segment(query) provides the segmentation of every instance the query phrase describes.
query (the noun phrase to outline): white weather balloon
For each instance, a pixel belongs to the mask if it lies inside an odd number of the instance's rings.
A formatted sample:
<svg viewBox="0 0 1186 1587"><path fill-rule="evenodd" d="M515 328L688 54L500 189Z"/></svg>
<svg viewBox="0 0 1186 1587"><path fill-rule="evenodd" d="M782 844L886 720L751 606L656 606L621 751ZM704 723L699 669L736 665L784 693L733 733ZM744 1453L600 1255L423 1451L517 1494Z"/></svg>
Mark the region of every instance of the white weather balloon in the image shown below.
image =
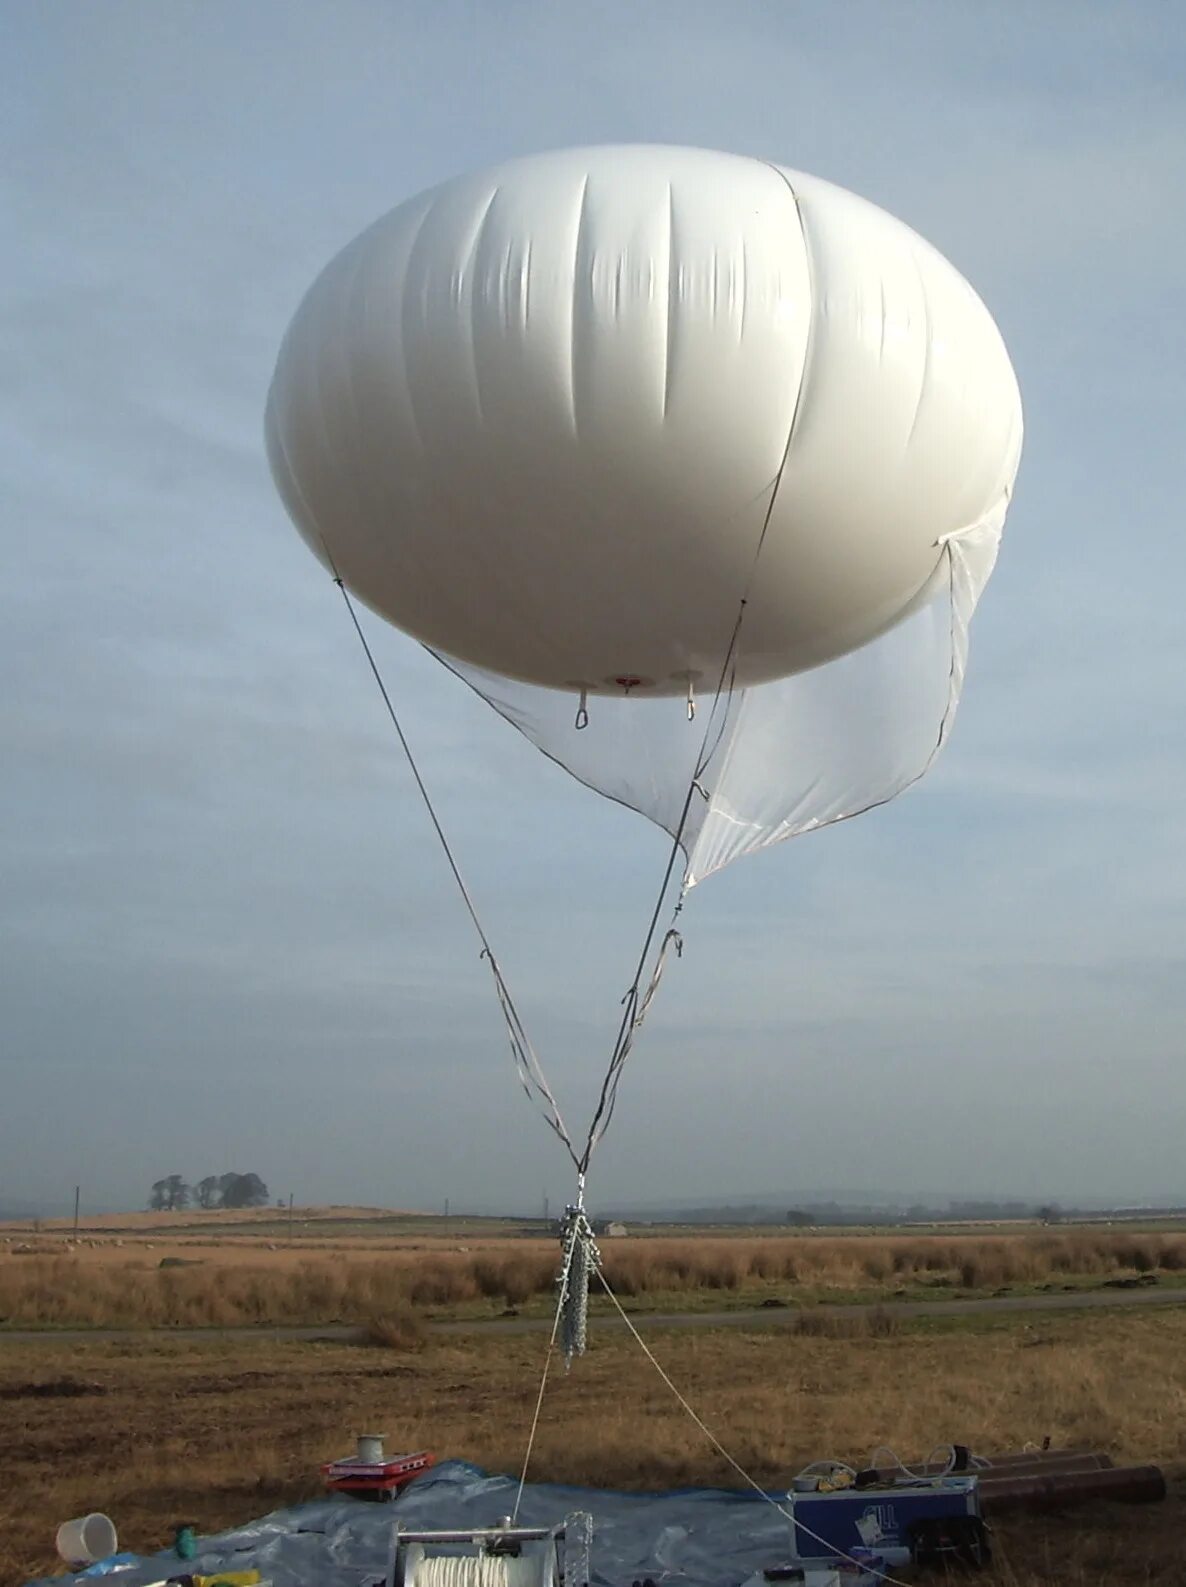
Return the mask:
<svg viewBox="0 0 1186 1587"><path fill-rule="evenodd" d="M692 679L716 683L744 597L747 601L735 683L742 687L800 672L863 646L917 608L937 587L945 539L1002 512L1018 465L1022 428L1018 387L997 327L970 285L935 249L883 211L830 183L754 159L673 147L605 147L532 156L455 180L408 201L364 232L327 266L298 310L282 348L267 407L271 467L290 513L312 547L374 609L439 652L517 680L569 691L683 694Z"/></svg>

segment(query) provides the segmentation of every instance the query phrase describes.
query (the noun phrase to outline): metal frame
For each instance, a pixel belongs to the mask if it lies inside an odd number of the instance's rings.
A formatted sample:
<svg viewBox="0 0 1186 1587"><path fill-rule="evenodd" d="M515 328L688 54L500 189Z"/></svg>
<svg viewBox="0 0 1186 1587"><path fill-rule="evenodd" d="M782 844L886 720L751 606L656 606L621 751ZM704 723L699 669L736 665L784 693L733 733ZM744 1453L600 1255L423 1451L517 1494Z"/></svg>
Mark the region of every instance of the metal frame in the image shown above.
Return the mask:
<svg viewBox="0 0 1186 1587"><path fill-rule="evenodd" d="M552 1527L515 1527L508 1518L494 1527L429 1530L405 1528L397 1522L393 1529L387 1587L405 1587L406 1549L411 1543L432 1546L468 1545L480 1555L518 1557L524 1543L551 1542L554 1558L553 1579L557 1587L588 1587L588 1550L592 1527L591 1517L583 1512L574 1512Z"/></svg>

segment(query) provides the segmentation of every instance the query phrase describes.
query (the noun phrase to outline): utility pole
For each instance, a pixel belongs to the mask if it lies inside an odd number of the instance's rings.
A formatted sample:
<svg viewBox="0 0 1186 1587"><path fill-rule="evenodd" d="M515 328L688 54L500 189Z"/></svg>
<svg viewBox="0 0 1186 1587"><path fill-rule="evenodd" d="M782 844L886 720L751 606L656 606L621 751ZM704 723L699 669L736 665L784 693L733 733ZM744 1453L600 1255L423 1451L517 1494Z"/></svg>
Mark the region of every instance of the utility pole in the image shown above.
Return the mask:
<svg viewBox="0 0 1186 1587"><path fill-rule="evenodd" d="M450 1215L450 1200L446 1196L444 1206L444 1216L447 1220Z"/></svg>
<svg viewBox="0 0 1186 1587"><path fill-rule="evenodd" d="M293 1194L290 1193L288 1199L288 1236L290 1244L293 1237Z"/></svg>
<svg viewBox="0 0 1186 1587"><path fill-rule="evenodd" d="M550 1205L548 1193L545 1191L543 1199L543 1221L546 1230L549 1224L549 1219Z"/></svg>
<svg viewBox="0 0 1186 1587"><path fill-rule="evenodd" d="M74 1240L78 1239L79 1226L80 1186L76 1185L75 1192L73 1230Z"/></svg>

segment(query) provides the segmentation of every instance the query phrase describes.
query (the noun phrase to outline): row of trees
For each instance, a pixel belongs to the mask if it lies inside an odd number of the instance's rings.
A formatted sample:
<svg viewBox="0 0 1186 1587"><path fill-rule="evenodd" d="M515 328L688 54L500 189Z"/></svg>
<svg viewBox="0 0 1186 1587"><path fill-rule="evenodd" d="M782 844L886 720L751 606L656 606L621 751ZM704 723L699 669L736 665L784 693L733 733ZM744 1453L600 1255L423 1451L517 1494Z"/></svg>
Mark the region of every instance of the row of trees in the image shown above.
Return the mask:
<svg viewBox="0 0 1186 1587"><path fill-rule="evenodd" d="M1065 1214L1056 1203L1035 1207L1032 1203L980 1200L975 1201L952 1201L943 1206L914 1203L907 1208L845 1204L830 1201L787 1210L783 1221L790 1227L805 1227L825 1225L898 1225L915 1223L954 1222L1002 1222L1038 1220L1046 1224L1061 1222ZM773 1221L769 1216L747 1221ZM706 1217L704 1221L726 1221L718 1215L713 1220Z"/></svg>
<svg viewBox="0 0 1186 1587"><path fill-rule="evenodd" d="M151 1210L177 1211L194 1204L203 1209L257 1207L267 1205L270 1199L267 1185L256 1173L225 1173L218 1176L210 1175L191 1186L180 1174L172 1174L153 1183L148 1204Z"/></svg>

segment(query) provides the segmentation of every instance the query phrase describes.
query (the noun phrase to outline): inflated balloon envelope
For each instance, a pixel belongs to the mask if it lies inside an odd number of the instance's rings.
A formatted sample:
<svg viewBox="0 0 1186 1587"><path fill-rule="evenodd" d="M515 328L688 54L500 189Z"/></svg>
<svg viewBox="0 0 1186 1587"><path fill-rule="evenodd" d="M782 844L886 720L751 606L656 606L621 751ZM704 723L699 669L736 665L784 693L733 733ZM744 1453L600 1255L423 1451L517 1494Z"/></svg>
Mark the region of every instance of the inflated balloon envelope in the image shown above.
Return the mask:
<svg viewBox="0 0 1186 1587"><path fill-rule="evenodd" d="M969 619L991 571L1021 451L1019 389L997 327L973 289L941 255L897 219L837 186L760 160L679 147L599 147L519 159L418 195L369 228L328 265L300 307L284 342L268 402L267 443L277 485L300 532L348 590L431 649L552 758L595 789L642 812L680 838L688 886L740 855L885 802L925 773L947 734L963 684Z"/></svg>

